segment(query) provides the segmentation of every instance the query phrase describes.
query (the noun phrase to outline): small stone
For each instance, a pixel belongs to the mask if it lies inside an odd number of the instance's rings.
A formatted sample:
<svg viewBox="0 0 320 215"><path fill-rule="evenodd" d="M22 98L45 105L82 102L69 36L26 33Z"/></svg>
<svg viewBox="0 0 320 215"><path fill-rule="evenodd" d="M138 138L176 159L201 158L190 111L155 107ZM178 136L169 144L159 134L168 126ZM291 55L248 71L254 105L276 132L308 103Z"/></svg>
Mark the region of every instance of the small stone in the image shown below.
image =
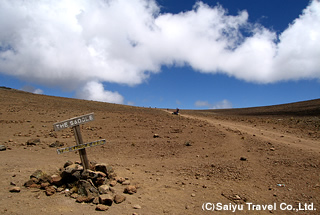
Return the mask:
<svg viewBox="0 0 320 215"><path fill-rule="evenodd" d="M154 134L153 137L155 138L159 138L160 137L159 134Z"/></svg>
<svg viewBox="0 0 320 215"><path fill-rule="evenodd" d="M241 197L240 196L236 194L235 196L234 194L233 200L241 200Z"/></svg>
<svg viewBox="0 0 320 215"><path fill-rule="evenodd" d="M35 184L35 181L32 179L31 179L26 182L24 184L25 187L29 187L34 184Z"/></svg>
<svg viewBox="0 0 320 215"><path fill-rule="evenodd" d="M51 182L53 185L60 186L62 183L62 177L59 175L55 175L57 174L51 176Z"/></svg>
<svg viewBox="0 0 320 215"><path fill-rule="evenodd" d="M48 175L44 172L40 170L36 170L30 177L30 179L36 178L34 179L36 179L40 182L47 182L51 180L50 176ZM37 181L36 183L38 183Z"/></svg>
<svg viewBox="0 0 320 215"><path fill-rule="evenodd" d="M69 196L72 198L77 199L79 195L80 194L74 193L73 193Z"/></svg>
<svg viewBox="0 0 320 215"><path fill-rule="evenodd" d="M73 164L73 162L69 160L64 164L64 168L65 168Z"/></svg>
<svg viewBox="0 0 320 215"><path fill-rule="evenodd" d="M86 180L79 180L77 184L78 188L78 194L85 196L93 197L92 199L99 196L99 192L94 186L91 180L89 178L86 182Z"/></svg>
<svg viewBox="0 0 320 215"><path fill-rule="evenodd" d="M51 195L55 194L56 190L53 186L48 186L50 187L46 187L45 190L47 196L51 196Z"/></svg>
<svg viewBox="0 0 320 215"><path fill-rule="evenodd" d="M64 146L64 143L61 143L61 142L57 140L58 141L52 142L54 143L49 144L49 148L50 147L54 148Z"/></svg>
<svg viewBox="0 0 320 215"><path fill-rule="evenodd" d="M105 173L110 180L111 175L115 172L114 171L112 167L110 166L105 165L107 164L102 163L100 164L96 164L95 167L95 171L99 171Z"/></svg>
<svg viewBox="0 0 320 215"><path fill-rule="evenodd" d="M141 209L141 206L137 204L136 204L132 206L134 207L132 208L137 209Z"/></svg>
<svg viewBox="0 0 320 215"><path fill-rule="evenodd" d="M15 186L11 188L10 191L11 192L20 192L21 191L20 187Z"/></svg>
<svg viewBox="0 0 320 215"><path fill-rule="evenodd" d="M185 144L185 146L192 146L192 142L191 144L188 140Z"/></svg>
<svg viewBox="0 0 320 215"><path fill-rule="evenodd" d="M125 181L125 178L121 177L116 177L116 181L121 184Z"/></svg>
<svg viewBox="0 0 320 215"><path fill-rule="evenodd" d="M270 148L271 151L275 151L275 148L271 147L273 148Z"/></svg>
<svg viewBox="0 0 320 215"><path fill-rule="evenodd" d="M41 189L45 189L46 187L50 186L50 183L48 182L43 182L45 183L41 183Z"/></svg>
<svg viewBox="0 0 320 215"><path fill-rule="evenodd" d="M118 204L121 203L126 200L126 197L122 195L118 194L116 196L115 194L114 201L117 205Z"/></svg>
<svg viewBox="0 0 320 215"><path fill-rule="evenodd" d="M0 151L5 151L7 149L6 146L2 145L0 145Z"/></svg>
<svg viewBox="0 0 320 215"><path fill-rule="evenodd" d="M124 193L133 194L137 192L137 190L135 186L131 185L127 186L124 190Z"/></svg>
<svg viewBox="0 0 320 215"><path fill-rule="evenodd" d="M101 185L98 189L100 194L107 194L109 191L109 186L107 185Z"/></svg>
<svg viewBox="0 0 320 215"><path fill-rule="evenodd" d="M37 184L31 184L29 187L29 188L33 188L40 189L41 187L41 185Z"/></svg>
<svg viewBox="0 0 320 215"><path fill-rule="evenodd" d="M111 206L113 202L113 197L111 195L107 194L102 194L104 195L100 195L99 198L100 204Z"/></svg>
<svg viewBox="0 0 320 215"><path fill-rule="evenodd" d="M87 203L91 202L94 198L93 197L83 196L79 196L76 198L76 202L80 203L84 202Z"/></svg>
<svg viewBox="0 0 320 215"><path fill-rule="evenodd" d="M122 185L130 185L130 180L124 180L126 181L122 182Z"/></svg>
<svg viewBox="0 0 320 215"><path fill-rule="evenodd" d="M92 202L94 204L99 204L100 203L99 198L100 197L95 197Z"/></svg>
<svg viewBox="0 0 320 215"><path fill-rule="evenodd" d="M98 171L93 172L99 177L106 177L107 176L104 172Z"/></svg>
<svg viewBox="0 0 320 215"><path fill-rule="evenodd" d="M27 145L31 146L29 145L37 145L37 143L40 143L40 139L38 138L34 138L36 139L29 139L27 142L26 141Z"/></svg>
<svg viewBox="0 0 320 215"><path fill-rule="evenodd" d="M106 184L105 183L105 179L106 181L105 177L98 177L95 182L96 185L99 186Z"/></svg>
<svg viewBox="0 0 320 215"><path fill-rule="evenodd" d="M195 197L196 195L197 194L193 193L192 192L191 197Z"/></svg>
<svg viewBox="0 0 320 215"><path fill-rule="evenodd" d="M16 186L16 183L14 182L10 182L10 185Z"/></svg>
<svg viewBox="0 0 320 215"><path fill-rule="evenodd" d="M114 187L117 183L117 182L118 181L114 180L109 183L110 185L110 186Z"/></svg>
<svg viewBox="0 0 320 215"><path fill-rule="evenodd" d="M245 157L241 157L240 160L243 161L247 161L247 158Z"/></svg>
<svg viewBox="0 0 320 215"><path fill-rule="evenodd" d="M57 192L61 192L65 190L65 188L63 187L59 187L58 189L57 187Z"/></svg>
<svg viewBox="0 0 320 215"><path fill-rule="evenodd" d="M105 205L101 204L99 204L97 205L95 210L100 211L105 211L109 209L109 207Z"/></svg>

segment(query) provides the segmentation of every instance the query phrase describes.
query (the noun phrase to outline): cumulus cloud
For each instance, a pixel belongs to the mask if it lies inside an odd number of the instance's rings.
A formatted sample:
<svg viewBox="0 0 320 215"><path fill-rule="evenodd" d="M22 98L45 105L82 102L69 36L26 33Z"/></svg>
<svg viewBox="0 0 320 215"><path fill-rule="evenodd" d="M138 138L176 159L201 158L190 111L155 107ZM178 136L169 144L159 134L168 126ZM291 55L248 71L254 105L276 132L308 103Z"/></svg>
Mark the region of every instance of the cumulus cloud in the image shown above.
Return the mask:
<svg viewBox="0 0 320 215"><path fill-rule="evenodd" d="M35 88L35 87L28 85L26 85L22 87L21 90L32 93L37 94L43 94L43 90L39 89L40 88Z"/></svg>
<svg viewBox="0 0 320 215"><path fill-rule="evenodd" d="M55 1L33 0L28 1L18 0L1 0L0 5L0 72L14 76L35 83L62 87L60 88L82 92L89 99L96 98L95 95L102 95L97 98L111 98L114 94L117 101L121 101L119 94L106 91L101 84L105 82L124 84L131 86L142 83L154 73L159 73L162 65L173 66L180 66L189 65L195 70L205 73L223 73L249 82L262 83L269 83L286 80L308 79L312 78L320 79L320 7L319 0L313 0L297 19L293 21L287 29L279 35L263 26L248 22L249 11L241 11L237 16L228 15L225 9L220 6L211 7L201 2L197 2L192 10L177 14L161 13L160 6L153 0L111 0L107 1L103 0L90 1L86 0ZM93 89L99 90L98 94L94 94ZM246 30L247 37L241 33ZM93 80L96 86L92 87Z"/></svg>
<svg viewBox="0 0 320 215"><path fill-rule="evenodd" d="M207 101L200 101L200 100L195 102L195 106L198 107L204 107L210 109L225 109L232 108L232 103L226 99L223 100L212 104Z"/></svg>
<svg viewBox="0 0 320 215"><path fill-rule="evenodd" d="M77 96L78 98L91 100L98 101L113 103L123 104L124 98L118 92L114 92L108 91L104 89L103 84L92 81L90 82L89 82L83 87L81 91L79 91Z"/></svg>
<svg viewBox="0 0 320 215"><path fill-rule="evenodd" d="M195 104L196 107L209 107L212 105L207 101L196 101Z"/></svg>

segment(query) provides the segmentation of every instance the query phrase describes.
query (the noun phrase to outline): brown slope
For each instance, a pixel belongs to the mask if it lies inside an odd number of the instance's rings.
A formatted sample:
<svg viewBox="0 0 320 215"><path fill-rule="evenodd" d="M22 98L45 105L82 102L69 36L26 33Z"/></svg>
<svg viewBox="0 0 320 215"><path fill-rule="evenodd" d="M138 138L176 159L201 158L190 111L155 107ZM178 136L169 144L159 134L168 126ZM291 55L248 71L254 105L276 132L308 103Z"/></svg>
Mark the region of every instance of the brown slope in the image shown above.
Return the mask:
<svg viewBox="0 0 320 215"><path fill-rule="evenodd" d="M318 140L318 129L306 124L312 119L315 124L320 120L317 116L308 116L298 117L290 115L268 116L218 114L181 111L181 116L175 116L158 109L142 108L104 103L31 94L19 91L0 88L0 144L6 145L9 149L0 152L1 173L0 178L0 214L98 214L90 204L80 204L71 199L59 194L48 197L41 191L23 188L20 193L9 193L11 181L21 186L35 170L40 169L52 174L68 160L79 160L79 155L74 152L58 156L54 148L48 148L49 144L57 140L68 146L76 145L71 130L52 132L53 123L88 113L95 112L96 120L81 127L83 138L86 142L103 138L107 140L107 145L94 147L87 150L89 160L110 164L120 176L129 177L132 182L141 186L135 195L126 195L127 200L119 205L113 205L106 213L111 214L196 214L207 214L200 208L206 202L230 204L235 202L245 204L243 214L269 214L269 211L249 211L245 202L251 202L255 204L277 204L277 209L270 212L277 214L298 214L290 211L281 211L279 207L281 203L296 205L300 203L312 203L320 209L320 190L319 179L320 153L316 144L312 147L305 143ZM25 146L26 141L31 138L40 138L41 143L35 146ZM142 209L132 209L134 204L139 204ZM309 214L317 214L317 211L299 212ZM233 214L229 211L220 211L220 214ZM278 183L285 184L285 187L277 187ZM122 190L121 185L117 185L115 189ZM159 138L153 138L155 133L159 134ZM301 145L293 143L301 140ZM241 157L247 159L241 162Z"/></svg>

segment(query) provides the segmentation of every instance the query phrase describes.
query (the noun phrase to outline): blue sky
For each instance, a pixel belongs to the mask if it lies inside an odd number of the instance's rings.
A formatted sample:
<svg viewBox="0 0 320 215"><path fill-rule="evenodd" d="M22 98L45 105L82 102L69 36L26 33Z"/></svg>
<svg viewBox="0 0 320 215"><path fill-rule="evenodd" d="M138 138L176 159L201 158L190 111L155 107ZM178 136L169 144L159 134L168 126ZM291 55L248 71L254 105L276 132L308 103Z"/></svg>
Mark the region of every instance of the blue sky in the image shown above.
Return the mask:
<svg viewBox="0 0 320 215"><path fill-rule="evenodd" d="M319 98L320 92L320 30L320 1L282 0L242 0L204 1L200 2L176 0L140 1L136 0L129 3L121 0L106 4L102 1L96 1L93 5L87 0L82 1L56 1L52 3L41 1L31 1L26 6L24 1L1 1L0 6L0 65L0 85L50 95L102 101L148 107L197 109L220 108L238 108L279 104Z"/></svg>

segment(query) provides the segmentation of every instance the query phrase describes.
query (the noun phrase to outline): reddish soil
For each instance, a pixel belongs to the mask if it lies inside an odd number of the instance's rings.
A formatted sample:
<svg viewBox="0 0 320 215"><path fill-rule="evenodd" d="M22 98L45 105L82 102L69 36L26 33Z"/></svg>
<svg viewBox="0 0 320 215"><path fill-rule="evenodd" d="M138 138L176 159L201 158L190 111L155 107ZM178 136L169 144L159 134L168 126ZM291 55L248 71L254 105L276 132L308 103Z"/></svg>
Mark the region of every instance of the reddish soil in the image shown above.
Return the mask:
<svg viewBox="0 0 320 215"><path fill-rule="evenodd" d="M0 145L5 145L8 149L0 152L1 171L0 178L0 214L178 214L320 214L320 100L316 100L277 106L242 109L197 111L191 110L181 110L179 117L166 110L136 107L32 94L7 88L0 88ZM22 187L34 171L39 169L53 175L67 160L80 161L78 152L71 152L58 155L55 149L48 146L57 140L64 143L64 147L75 145L72 129L53 132L54 123L93 112L95 115L95 121L81 125L81 130L84 141L89 142L101 139L107 139L106 145L87 148L88 160L113 166L117 175L129 178L131 182L139 187L137 193L132 195L124 194L128 198L122 204L113 204L107 212L95 211L95 204L76 204L75 200L58 193L48 197L42 190ZM243 210L238 210L234 213L225 210L203 211L202 206L206 202L230 205L244 205ZM296 209L300 204L303 208L305 203L309 205L313 204L313 210L295 211L281 210L279 206L291 205ZM249 210L249 203L260 205L277 205L274 210ZM33 138L40 138L41 142L35 146L27 146L26 142ZM11 182L22 188L20 193L8 192L12 187ZM114 187L119 190L124 188L119 184ZM140 205L141 209L132 208L136 204ZM159 138L154 138L154 134L158 134ZM206 205L211 209L211 204Z"/></svg>

